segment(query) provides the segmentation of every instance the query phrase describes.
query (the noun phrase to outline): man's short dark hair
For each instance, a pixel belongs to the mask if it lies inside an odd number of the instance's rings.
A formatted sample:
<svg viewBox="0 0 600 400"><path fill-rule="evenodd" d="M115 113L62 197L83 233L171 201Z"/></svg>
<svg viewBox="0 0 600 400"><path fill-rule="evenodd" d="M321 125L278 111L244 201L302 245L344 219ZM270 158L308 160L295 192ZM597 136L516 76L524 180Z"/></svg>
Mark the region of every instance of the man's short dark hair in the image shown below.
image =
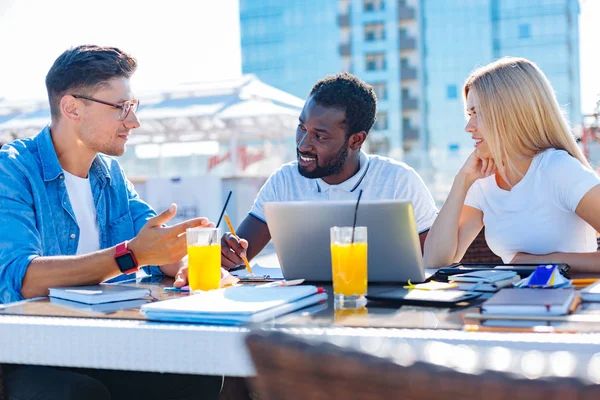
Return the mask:
<svg viewBox="0 0 600 400"><path fill-rule="evenodd" d="M326 107L333 107L341 109L345 111L345 117L348 128L347 137L350 137L352 134L364 131L367 135L375 123L377 108L377 99L374 91L372 87L357 77L347 72L343 72L335 75L330 75L318 81L313 87L309 94L317 104Z"/></svg>
<svg viewBox="0 0 600 400"><path fill-rule="evenodd" d="M117 48L92 45L81 45L67 50L57 58L48 73L45 80L48 94L52 119L57 121L60 117L60 101L64 95L77 91L77 94L89 95L107 85L107 81L114 78L131 78L137 67L136 59Z"/></svg>

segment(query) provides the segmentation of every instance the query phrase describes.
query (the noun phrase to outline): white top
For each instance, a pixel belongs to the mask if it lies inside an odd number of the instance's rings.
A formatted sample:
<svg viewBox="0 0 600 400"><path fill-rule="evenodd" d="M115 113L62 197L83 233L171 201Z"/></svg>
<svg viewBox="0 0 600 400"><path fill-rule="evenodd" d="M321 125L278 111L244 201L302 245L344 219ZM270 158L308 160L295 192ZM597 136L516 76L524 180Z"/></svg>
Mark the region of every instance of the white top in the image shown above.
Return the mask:
<svg viewBox="0 0 600 400"><path fill-rule="evenodd" d="M100 244L99 229L97 221L97 215L90 183L89 178L81 178L71 174L63 170L65 178L65 183L73 211L75 215L79 231L78 245L76 254L86 254L100 250Z"/></svg>
<svg viewBox="0 0 600 400"><path fill-rule="evenodd" d="M594 229L577 215L575 211L580 201L589 190L600 183L598 176L586 168L576 159L563 150L549 149L536 155L522 180L508 192L498 187L494 175L476 181L470 189L465 200L465 205L475 208L483 212L483 219L487 244L505 263L509 263L517 252L541 255L556 252L593 252L597 250L596 233Z"/></svg>
<svg viewBox="0 0 600 400"><path fill-rule="evenodd" d="M438 212L433 198L419 175L411 168L405 164L391 159L361 152L360 157L360 169L356 174L347 180L337 185L329 185L320 178L312 179L304 177L299 173L297 160L283 165L280 169L273 173L261 189L249 214L265 222L263 204L268 202L345 200L356 200L361 189L364 191L360 200L389 200L393 199L411 201L414 209L416 222L419 232L429 229L436 217Z"/></svg>

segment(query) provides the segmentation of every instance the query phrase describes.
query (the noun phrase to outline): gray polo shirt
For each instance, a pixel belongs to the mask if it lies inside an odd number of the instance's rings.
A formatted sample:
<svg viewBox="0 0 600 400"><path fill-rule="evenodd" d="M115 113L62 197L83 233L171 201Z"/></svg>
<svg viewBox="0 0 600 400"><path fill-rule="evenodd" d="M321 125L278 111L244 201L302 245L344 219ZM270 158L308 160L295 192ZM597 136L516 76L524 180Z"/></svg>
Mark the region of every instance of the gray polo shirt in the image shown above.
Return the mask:
<svg viewBox="0 0 600 400"><path fill-rule="evenodd" d="M360 200L388 200L393 199L410 201L413 205L417 227L420 233L430 228L438 213L434 200L421 178L414 170L404 163L376 155L371 155L361 152L360 159L360 169L356 174L347 180L337 185L330 185L321 179L309 179L299 174L297 161L285 164L270 176L259 192L252 208L250 214L266 223L263 207L264 203L271 202L302 201L356 200L361 189L364 191Z"/></svg>

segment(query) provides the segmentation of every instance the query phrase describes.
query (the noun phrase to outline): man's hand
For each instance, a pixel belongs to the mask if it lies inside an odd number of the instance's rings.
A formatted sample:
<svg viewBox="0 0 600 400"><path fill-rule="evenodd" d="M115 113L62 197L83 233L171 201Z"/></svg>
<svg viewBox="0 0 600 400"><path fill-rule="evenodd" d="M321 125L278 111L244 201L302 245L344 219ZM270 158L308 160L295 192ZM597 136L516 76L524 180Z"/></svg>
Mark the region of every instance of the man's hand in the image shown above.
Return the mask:
<svg viewBox="0 0 600 400"><path fill-rule="evenodd" d="M148 220L136 237L129 242L128 246L135 256L140 266L149 265L163 265L175 263L182 259L187 254L186 229L196 227L214 227L215 225L206 218L202 217L185 221L170 227L162 227L162 225L173 218L176 214L177 208L173 203L169 208L158 215Z"/></svg>
<svg viewBox="0 0 600 400"><path fill-rule="evenodd" d="M234 235L228 232L222 236L221 243L221 263L222 267L228 270L244 262L242 258L247 256L246 251L248 247L248 241L244 239L237 239Z"/></svg>

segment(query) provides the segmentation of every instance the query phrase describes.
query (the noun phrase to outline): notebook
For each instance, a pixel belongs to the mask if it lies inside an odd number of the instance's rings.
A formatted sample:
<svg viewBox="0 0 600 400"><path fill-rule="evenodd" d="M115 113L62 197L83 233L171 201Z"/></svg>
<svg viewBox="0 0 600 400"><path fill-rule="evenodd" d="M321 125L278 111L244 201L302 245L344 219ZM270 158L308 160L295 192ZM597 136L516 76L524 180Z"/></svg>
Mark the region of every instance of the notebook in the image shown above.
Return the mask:
<svg viewBox="0 0 600 400"><path fill-rule="evenodd" d="M148 303L152 300L144 299L138 299L114 302L95 304L86 304L58 298L50 298L50 303L79 312L87 314L108 314L123 310L138 309L144 304Z"/></svg>
<svg viewBox="0 0 600 400"><path fill-rule="evenodd" d="M178 322L189 322L213 324L235 325L260 322L318 303L328 297L322 288L305 285L303 286L281 287L263 287L239 286L197 293L184 297L143 305L140 310L142 314L151 320Z"/></svg>
<svg viewBox="0 0 600 400"><path fill-rule="evenodd" d="M564 315L568 314L576 295L575 291L571 288L559 289L546 289L520 288L518 289L503 289L496 294L482 305L482 313L486 314L503 315L529 315L536 316L559 315Z"/></svg>
<svg viewBox="0 0 600 400"><path fill-rule="evenodd" d="M598 281L584 288L580 291L581 300L585 302L600 302L600 281Z"/></svg>
<svg viewBox="0 0 600 400"><path fill-rule="evenodd" d="M74 301L87 304L97 304L121 301L139 299L150 295L150 290L145 288L141 288L130 286L109 284L111 285L100 285L69 287L58 287L49 289L49 296L51 297Z"/></svg>
<svg viewBox="0 0 600 400"><path fill-rule="evenodd" d="M513 277L517 275L515 271L489 270L484 271L476 271L450 276L447 280L452 281L469 282L476 283L480 282L485 283L492 283L505 280Z"/></svg>

